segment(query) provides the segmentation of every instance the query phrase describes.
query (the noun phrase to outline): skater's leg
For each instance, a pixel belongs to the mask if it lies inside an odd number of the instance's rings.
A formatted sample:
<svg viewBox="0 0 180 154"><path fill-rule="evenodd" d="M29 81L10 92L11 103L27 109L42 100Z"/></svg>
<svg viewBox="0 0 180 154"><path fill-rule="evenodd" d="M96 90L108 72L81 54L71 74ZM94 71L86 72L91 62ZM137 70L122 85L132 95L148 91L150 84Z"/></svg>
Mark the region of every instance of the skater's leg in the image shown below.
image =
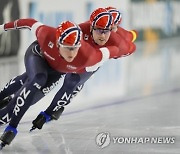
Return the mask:
<svg viewBox="0 0 180 154"><path fill-rule="evenodd" d="M53 112L58 111L58 109L65 105L69 104L71 98L73 94L73 92L77 94L78 93L74 91L76 90L79 91L82 89L82 85L91 77L94 72L85 72L87 73L79 74L67 74L65 77L64 82L60 90L58 91L49 107L47 108L45 112L49 114L49 115L53 115ZM78 89L79 87L79 90Z"/></svg>
<svg viewBox="0 0 180 154"><path fill-rule="evenodd" d="M23 116L24 114L28 109L31 105L33 101L34 97L37 97L38 93L41 93L41 91L39 87L43 86L45 83L47 78L46 77L46 76L41 75L37 75L34 79L28 82L27 84L23 85L22 90L17 94L15 99L12 100L15 101L15 105L16 104L13 111L13 116L12 114L11 120L9 124L15 128L18 126L19 122Z"/></svg>
<svg viewBox="0 0 180 154"><path fill-rule="evenodd" d="M79 82L80 82L80 78L78 74L67 74L65 77L64 82L60 90L58 91L49 107L46 110L46 111L40 113L35 120L32 121L33 125L31 129L32 130L37 129L35 128L41 129L45 122L49 121L53 119L57 120L63 111L64 109L63 105L67 104L66 103L70 98L73 91L76 87ZM64 104L61 104L62 103Z"/></svg>
<svg viewBox="0 0 180 154"><path fill-rule="evenodd" d="M25 55L25 65L26 71L28 78L28 80L25 85L23 85L21 89L16 95L16 99L14 99L14 100L16 104L14 108L12 118L10 122L10 123L13 127L17 127L18 124L24 114L33 102L35 97L40 93L42 93L41 90L42 87L45 86L46 83L48 78L48 71L49 67L46 61L39 55L34 53L34 48L40 50L39 45L37 41L33 42L27 50L27 51Z"/></svg>
<svg viewBox="0 0 180 154"><path fill-rule="evenodd" d="M46 111L40 113L35 120L32 121L33 125L31 130L36 129L36 128L41 129L45 122L49 121L53 119L57 120L63 111L64 109L63 105L67 104L66 103L70 98L73 91L76 87L79 82L80 82L80 78L78 74L67 74L65 77L64 82L60 90L58 91L49 107L46 110Z"/></svg>
<svg viewBox="0 0 180 154"><path fill-rule="evenodd" d="M11 119L15 105L16 105L16 101L14 101L18 98L17 97L18 92L16 94L10 101L5 108L0 109L0 125L6 124L9 123L9 122ZM21 89L19 91L22 91L23 86L22 88L21 86ZM26 82L23 84L26 84L27 80Z"/></svg>
<svg viewBox="0 0 180 154"><path fill-rule="evenodd" d="M16 77L12 79L7 83L3 89L1 89L0 94L0 100L2 100L6 97L16 93L22 86L26 79L27 79L27 75L28 74L24 73L23 74Z"/></svg>
<svg viewBox="0 0 180 154"><path fill-rule="evenodd" d="M25 57L25 65L28 78L28 80L21 88L16 94L14 98L10 101L14 102L11 104L15 104L9 125L9 127L16 129L20 121L24 114L30 106L32 103L34 98L41 90L39 89L45 85L47 81L48 69L49 68L47 63L43 58L39 56L34 54L32 51L33 48L39 44L37 42L33 42L27 50ZM1 138L2 141L7 139L2 138L4 134L9 133L5 130Z"/></svg>
<svg viewBox="0 0 180 154"><path fill-rule="evenodd" d="M61 79L63 74L55 71L53 70L52 69L48 75L48 80L45 85L46 86L42 86L41 90L36 92L36 93L33 98L31 105L33 105L39 101L39 100L45 96L46 93L53 89L51 88L56 85L60 82L60 78ZM8 123L11 117L14 107L16 103L16 101L12 101L14 100L10 101L10 102L7 107L0 110L0 125ZM20 90L21 92L22 90L22 86ZM16 96L15 94L16 98L14 99L17 99L17 94ZM28 82L27 80L26 82ZM26 84L25 82L24 84ZM43 90L44 88L44 92Z"/></svg>
<svg viewBox="0 0 180 154"><path fill-rule="evenodd" d="M72 93L70 98L67 102L66 105L67 105L71 102L73 98L77 96L83 88L84 87L84 83L97 71L93 72L89 72L83 73L79 75L80 77L80 81L77 85L73 92Z"/></svg>
<svg viewBox="0 0 180 154"><path fill-rule="evenodd" d="M48 108L47 107L46 111L40 113L34 121L33 119L33 126L31 130L36 129L36 128L41 129L45 122L52 120L58 120L64 110L64 106L70 103L70 100L81 91L85 82L91 77L94 72L89 72L91 73L85 73L80 75L78 74L67 74L65 77L64 82L61 88L55 96L52 102Z"/></svg>
<svg viewBox="0 0 180 154"><path fill-rule="evenodd" d="M45 74L46 70L45 70L41 72L43 72L44 73L40 73L35 76L32 80L27 81L27 83L21 88L22 90L18 93L20 94L16 94L16 105L14 108L11 123L10 121L10 125L16 128L19 122L29 107L38 101L43 97L45 96L43 92L41 87L45 87L50 84L52 85L52 84L60 78L62 74L58 73L59 72L54 72L54 73L50 75L46 73ZM44 66L45 67L44 69L48 68ZM40 69L43 70L43 68ZM55 78L50 78L53 77ZM22 112L21 110L22 107Z"/></svg>
<svg viewBox="0 0 180 154"><path fill-rule="evenodd" d="M68 101L68 105L72 100L72 99L78 95L80 93L84 86L84 84L80 84L82 85L78 85L75 89L72 94L69 102Z"/></svg>
<svg viewBox="0 0 180 154"><path fill-rule="evenodd" d="M30 106L32 101L33 101L33 97L38 97L35 95L39 92L38 91L42 92L41 91L39 87L44 84L45 84L46 79L44 75L40 74L36 74L38 75L34 77L34 79L27 82L22 86L22 90L18 91L18 92L15 97L11 100L12 104L15 104L15 108L14 106L13 111L11 109L11 118L9 124L4 131L4 132L0 138L1 142L2 141L1 145L3 145L10 144L12 140L13 140L17 133L17 127L20 121L24 114Z"/></svg>
<svg viewBox="0 0 180 154"><path fill-rule="evenodd" d="M0 109L1 109L7 106L7 105L15 94L22 86L24 82L25 82L27 78L27 74L25 73L23 73L23 74L16 77L10 80L10 82L6 84L6 85L0 92Z"/></svg>
<svg viewBox="0 0 180 154"><path fill-rule="evenodd" d="M72 94L76 87L79 83L80 82L80 78L79 74L75 74L71 73L72 74L67 74L65 77L64 82L61 88L56 94L53 100L50 105L46 110L45 112L50 115L53 115L53 112L58 111L58 109L67 104L70 99Z"/></svg>

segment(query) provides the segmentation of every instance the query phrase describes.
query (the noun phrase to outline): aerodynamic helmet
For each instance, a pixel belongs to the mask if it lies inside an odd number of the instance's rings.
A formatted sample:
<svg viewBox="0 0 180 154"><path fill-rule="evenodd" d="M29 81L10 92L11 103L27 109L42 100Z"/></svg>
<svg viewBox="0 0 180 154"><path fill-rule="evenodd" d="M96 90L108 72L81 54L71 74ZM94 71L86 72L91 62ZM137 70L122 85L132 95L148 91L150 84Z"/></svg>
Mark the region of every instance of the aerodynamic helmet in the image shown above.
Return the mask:
<svg viewBox="0 0 180 154"><path fill-rule="evenodd" d="M81 45L80 40L81 42L82 32L79 26L74 23L70 21L66 21L62 22L57 28L56 33L56 41L58 45L69 46L79 47Z"/></svg>
<svg viewBox="0 0 180 154"><path fill-rule="evenodd" d="M120 11L113 7L106 7L108 8L104 8L111 13L113 17L113 24L116 24L114 25L119 24L120 24L122 19L122 13L121 15Z"/></svg>
<svg viewBox="0 0 180 154"><path fill-rule="evenodd" d="M93 28L96 27L102 29L111 29L111 27L113 23L113 19L112 15L105 9L103 8L99 8L97 9L91 13L90 17L90 21L91 25Z"/></svg>

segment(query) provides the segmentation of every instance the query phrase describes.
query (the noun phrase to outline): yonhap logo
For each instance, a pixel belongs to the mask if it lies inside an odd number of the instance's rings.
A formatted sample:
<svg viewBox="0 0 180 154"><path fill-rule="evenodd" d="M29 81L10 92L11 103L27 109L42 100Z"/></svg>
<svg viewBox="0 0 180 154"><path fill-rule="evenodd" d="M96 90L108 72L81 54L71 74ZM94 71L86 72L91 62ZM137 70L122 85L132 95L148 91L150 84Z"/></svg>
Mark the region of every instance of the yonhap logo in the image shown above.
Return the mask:
<svg viewBox="0 0 180 154"><path fill-rule="evenodd" d="M135 136L129 137L131 136L110 136L110 133L108 132L100 132L96 137L96 143L98 147L102 149L110 145L110 143L113 144L120 144L118 145L127 144L158 144L174 144L176 139L174 136Z"/></svg>
<svg viewBox="0 0 180 154"><path fill-rule="evenodd" d="M100 148L104 148L108 146L110 143L111 142L110 135L108 132L101 132L103 133L99 133L96 137L96 143Z"/></svg>

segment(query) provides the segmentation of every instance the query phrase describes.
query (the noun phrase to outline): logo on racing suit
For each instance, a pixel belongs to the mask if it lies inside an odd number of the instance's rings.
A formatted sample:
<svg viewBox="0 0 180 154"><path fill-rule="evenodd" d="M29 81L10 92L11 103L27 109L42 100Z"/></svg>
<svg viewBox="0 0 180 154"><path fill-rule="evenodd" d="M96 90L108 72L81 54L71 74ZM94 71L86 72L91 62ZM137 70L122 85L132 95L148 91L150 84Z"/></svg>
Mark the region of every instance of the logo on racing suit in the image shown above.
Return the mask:
<svg viewBox="0 0 180 154"><path fill-rule="evenodd" d="M48 47L53 48L54 44L54 43L50 41L48 44Z"/></svg>
<svg viewBox="0 0 180 154"><path fill-rule="evenodd" d="M84 36L84 40L88 40L89 39L89 35L85 34Z"/></svg>
<svg viewBox="0 0 180 154"><path fill-rule="evenodd" d="M76 67L71 65L67 65L67 68L71 70L74 70L78 68Z"/></svg>
<svg viewBox="0 0 180 154"><path fill-rule="evenodd" d="M59 84L61 80L60 79L63 77L60 77L59 80L55 81L57 82L54 82L48 87L43 88L42 91L44 95L48 94L53 88Z"/></svg>
<svg viewBox="0 0 180 154"><path fill-rule="evenodd" d="M21 91L19 96L18 96L16 100L16 104L14 108L13 113L17 116L20 111L21 111L21 107L24 106L25 102L25 101L30 93L31 93L31 90L27 90L25 86L22 91Z"/></svg>
<svg viewBox="0 0 180 154"><path fill-rule="evenodd" d="M16 81L15 82L15 77L9 81L5 86L5 87L0 90L0 92L1 92L6 89L11 85L15 83Z"/></svg>
<svg viewBox="0 0 180 154"><path fill-rule="evenodd" d="M68 104L69 99L70 101L71 95L72 94L68 94L65 92L59 101L58 100L56 107L52 110L54 111L58 111L61 107L66 105L67 104Z"/></svg>
<svg viewBox="0 0 180 154"><path fill-rule="evenodd" d="M8 112L7 114L3 116L0 120L0 125L7 124L11 119L11 117Z"/></svg>

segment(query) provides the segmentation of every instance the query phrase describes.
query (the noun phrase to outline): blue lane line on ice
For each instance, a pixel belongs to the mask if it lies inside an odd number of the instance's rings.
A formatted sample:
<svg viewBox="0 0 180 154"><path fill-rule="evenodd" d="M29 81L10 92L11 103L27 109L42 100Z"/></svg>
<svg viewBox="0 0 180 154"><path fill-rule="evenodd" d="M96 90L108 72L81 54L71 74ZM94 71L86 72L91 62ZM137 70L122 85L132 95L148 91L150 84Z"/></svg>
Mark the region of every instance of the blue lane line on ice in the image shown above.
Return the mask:
<svg viewBox="0 0 180 154"><path fill-rule="evenodd" d="M64 116L78 113L90 110L93 110L106 107L117 105L130 102L138 101L144 99L153 97L158 96L159 96L167 94L180 92L180 88L175 88L177 89L173 89L168 91L160 92L148 95L143 95L134 97L127 99L122 100L114 102L112 102L105 104L94 106L84 109L70 112L62 114L62 116Z"/></svg>

